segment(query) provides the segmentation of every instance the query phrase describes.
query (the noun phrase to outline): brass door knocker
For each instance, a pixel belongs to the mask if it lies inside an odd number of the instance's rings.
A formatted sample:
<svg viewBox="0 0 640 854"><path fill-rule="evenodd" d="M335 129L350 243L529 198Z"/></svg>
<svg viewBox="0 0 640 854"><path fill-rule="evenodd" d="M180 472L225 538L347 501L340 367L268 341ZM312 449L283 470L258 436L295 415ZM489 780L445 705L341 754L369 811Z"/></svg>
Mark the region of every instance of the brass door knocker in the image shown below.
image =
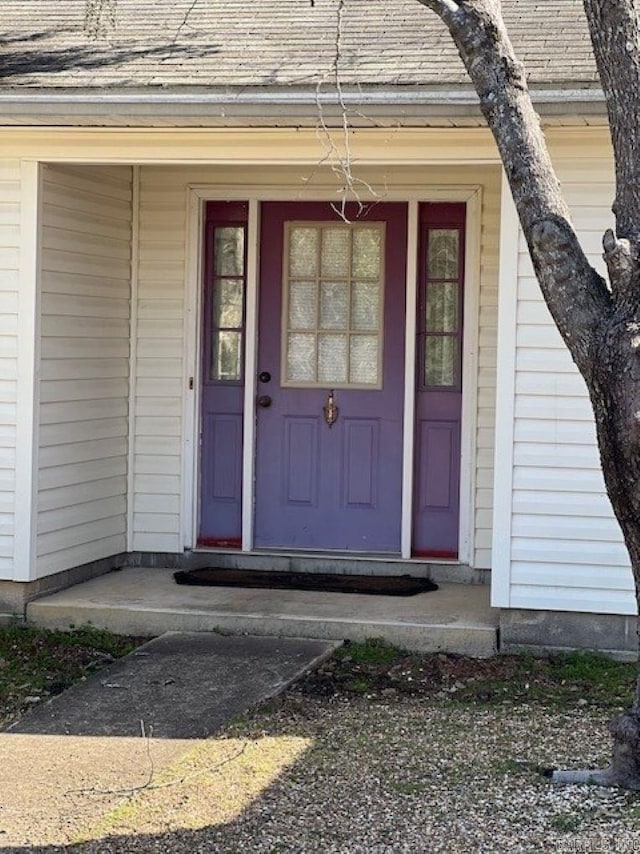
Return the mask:
<svg viewBox="0 0 640 854"><path fill-rule="evenodd" d="M339 408L335 402L334 391L330 389L326 404L323 408L324 415L326 423L330 428L336 421L339 414Z"/></svg>

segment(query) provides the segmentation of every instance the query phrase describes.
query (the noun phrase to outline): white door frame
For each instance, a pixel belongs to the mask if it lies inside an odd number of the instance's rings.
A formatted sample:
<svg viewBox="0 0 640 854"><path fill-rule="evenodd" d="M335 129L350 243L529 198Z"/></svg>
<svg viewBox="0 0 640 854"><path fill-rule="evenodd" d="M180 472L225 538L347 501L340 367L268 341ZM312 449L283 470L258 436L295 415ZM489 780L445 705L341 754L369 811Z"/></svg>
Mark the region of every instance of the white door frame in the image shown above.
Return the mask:
<svg viewBox="0 0 640 854"><path fill-rule="evenodd" d="M253 547L256 370L257 364L259 243L259 214L261 202L298 200L335 201L335 190L302 190L298 184L261 187L259 193L249 186L223 187L213 184L189 184L187 188L187 213L184 333L184 395L182 441L183 450L181 536L183 548L194 548L197 543L200 495L199 475L202 319L202 226L206 201L247 201L249 205L245 339L245 375L243 447L242 551L251 551ZM467 206L466 220L461 455L459 537L459 563L471 563L474 541L478 342L482 187L477 185L427 186L420 188L396 185L385 193L384 201L405 202L408 206L405 354L401 545L401 558L411 558L413 490L417 268L418 224L418 205L422 202L464 202Z"/></svg>

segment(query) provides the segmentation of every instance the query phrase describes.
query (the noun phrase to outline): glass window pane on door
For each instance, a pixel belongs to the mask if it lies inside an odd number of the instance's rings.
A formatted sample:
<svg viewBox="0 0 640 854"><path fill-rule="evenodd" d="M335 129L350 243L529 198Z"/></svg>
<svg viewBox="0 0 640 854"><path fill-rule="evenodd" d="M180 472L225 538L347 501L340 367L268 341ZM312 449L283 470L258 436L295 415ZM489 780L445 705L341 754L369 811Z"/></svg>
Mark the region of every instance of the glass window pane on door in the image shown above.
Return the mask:
<svg viewBox="0 0 640 854"><path fill-rule="evenodd" d="M352 329L359 331L377 331L380 327L380 288L377 281L358 281L352 283L351 294L351 311Z"/></svg>
<svg viewBox="0 0 640 854"><path fill-rule="evenodd" d="M425 386L452 386L456 384L457 340L452 336L442 336L438 337L428 337L426 341L425 364Z"/></svg>
<svg viewBox="0 0 640 854"><path fill-rule="evenodd" d="M225 328L238 328L242 326L243 301L243 281L239 279L221 279L214 280L213 318L214 326Z"/></svg>
<svg viewBox="0 0 640 854"><path fill-rule="evenodd" d="M337 228L322 228L321 273L323 278L346 278L349 274L349 241L350 235L347 229L341 227Z"/></svg>
<svg viewBox="0 0 640 854"><path fill-rule="evenodd" d="M290 334L288 338L287 355L287 379L292 382L303 383L314 382L317 374L316 353L316 336L312 334Z"/></svg>
<svg viewBox="0 0 640 854"><path fill-rule="evenodd" d="M236 382L240 380L242 375L241 345L242 340L240 331L218 330L213 333L212 340L212 379L219 381L231 381Z"/></svg>
<svg viewBox="0 0 640 854"><path fill-rule="evenodd" d="M458 241L458 229L430 229L429 234L427 256L427 274L429 279L458 279L459 242Z"/></svg>
<svg viewBox="0 0 640 854"><path fill-rule="evenodd" d="M343 334L321 334L318 339L318 381L326 384L344 384L347 379L347 337Z"/></svg>
<svg viewBox="0 0 640 854"><path fill-rule="evenodd" d="M288 223L288 256L285 260L285 302L283 332L283 383L300 386L344 387L379 387L381 378L382 322L381 313L383 286L384 228L379 224Z"/></svg>
<svg viewBox="0 0 640 854"><path fill-rule="evenodd" d="M458 298L458 282L433 282L428 285L426 297L426 332L455 332L457 328Z"/></svg>
<svg viewBox="0 0 640 854"><path fill-rule="evenodd" d="M374 384L377 380L377 362L378 336L374 335L351 336L350 369L349 379L352 384L365 385Z"/></svg>
<svg viewBox="0 0 640 854"><path fill-rule="evenodd" d="M318 240L319 234L317 228L301 227L295 227L290 230L289 239L289 270L291 277L315 277L317 272Z"/></svg>
<svg viewBox="0 0 640 854"><path fill-rule="evenodd" d="M315 330L317 323L317 304L316 283L312 281L293 281L290 286L289 297L289 329L294 330Z"/></svg>
<svg viewBox="0 0 640 854"><path fill-rule="evenodd" d="M215 229L214 244L214 271L216 276L244 276L244 227L219 227Z"/></svg>
<svg viewBox="0 0 640 854"><path fill-rule="evenodd" d="M348 327L348 286L346 282L321 282L321 289L320 312L320 329L327 329L346 330Z"/></svg>
<svg viewBox="0 0 640 854"><path fill-rule="evenodd" d="M381 247L382 232L378 229L370 228L356 228L353 234L352 270L354 277L379 279L380 275Z"/></svg>

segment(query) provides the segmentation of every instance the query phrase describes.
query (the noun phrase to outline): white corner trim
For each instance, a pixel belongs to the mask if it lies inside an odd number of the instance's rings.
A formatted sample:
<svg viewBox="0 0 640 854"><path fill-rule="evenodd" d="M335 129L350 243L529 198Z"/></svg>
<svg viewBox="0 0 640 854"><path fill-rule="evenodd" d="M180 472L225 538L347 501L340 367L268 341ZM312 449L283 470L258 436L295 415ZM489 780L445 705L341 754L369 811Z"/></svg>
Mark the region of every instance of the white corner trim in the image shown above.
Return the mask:
<svg viewBox="0 0 640 854"><path fill-rule="evenodd" d="M417 296L419 223L418 218L418 202L414 200L408 203L407 232L406 283L405 354L403 433L402 494L401 539L401 555L403 559L410 559L412 551L414 469L415 425L415 395Z"/></svg>
<svg viewBox="0 0 640 854"><path fill-rule="evenodd" d="M461 428L460 466L459 549L459 561L474 565L477 450L478 357L479 314L481 279L482 190L479 186L467 200L465 231L465 265L463 311L464 322L463 337Z"/></svg>
<svg viewBox="0 0 640 854"><path fill-rule="evenodd" d="M242 551L250 551L253 547L254 517L254 483L256 420L255 411L258 346L258 310L259 242L260 226L259 221L260 205L256 199L249 199L247 238L247 272L246 287L244 393L242 483Z"/></svg>
<svg viewBox="0 0 640 854"><path fill-rule="evenodd" d="M129 381L128 416L127 490L126 550L131 553L134 549L135 466L136 434L135 427L136 413L137 361L138 314L139 252L140 224L140 166L132 166L132 183L131 258L130 310Z"/></svg>
<svg viewBox="0 0 640 854"><path fill-rule="evenodd" d="M512 528L515 395L518 268L519 222L506 177L503 171L500 218L498 320L496 427L495 439L491 605L495 607L511 607L511 536Z"/></svg>
<svg viewBox="0 0 640 854"><path fill-rule="evenodd" d="M15 478L14 581L30 581L36 577L37 499L40 360L40 249L42 194L42 168L40 162L22 161L20 169L20 191L21 203L20 226L20 253L18 327L16 443Z"/></svg>

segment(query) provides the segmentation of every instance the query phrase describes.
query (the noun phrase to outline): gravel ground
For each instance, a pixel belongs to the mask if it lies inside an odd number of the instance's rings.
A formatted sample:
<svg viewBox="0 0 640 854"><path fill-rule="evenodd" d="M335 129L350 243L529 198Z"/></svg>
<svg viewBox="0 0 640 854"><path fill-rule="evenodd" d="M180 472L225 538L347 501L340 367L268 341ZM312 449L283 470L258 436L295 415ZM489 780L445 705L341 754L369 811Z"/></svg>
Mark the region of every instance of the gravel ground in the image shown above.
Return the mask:
<svg viewBox="0 0 640 854"><path fill-rule="evenodd" d="M414 697L316 696L294 689L264 708L230 725L221 736L194 745L182 758L155 773L150 786L103 806L99 796L95 796L95 821L80 835L85 841L64 845L43 844L34 838L0 850L94 854L101 852L190 852L332 852L350 854L385 852L501 852L640 851L640 797L627 792L589 787L554 787L539 773L542 766L603 766L610 746L605 723L613 712L578 700L572 707L554 708L543 704L460 702L452 696Z"/></svg>

